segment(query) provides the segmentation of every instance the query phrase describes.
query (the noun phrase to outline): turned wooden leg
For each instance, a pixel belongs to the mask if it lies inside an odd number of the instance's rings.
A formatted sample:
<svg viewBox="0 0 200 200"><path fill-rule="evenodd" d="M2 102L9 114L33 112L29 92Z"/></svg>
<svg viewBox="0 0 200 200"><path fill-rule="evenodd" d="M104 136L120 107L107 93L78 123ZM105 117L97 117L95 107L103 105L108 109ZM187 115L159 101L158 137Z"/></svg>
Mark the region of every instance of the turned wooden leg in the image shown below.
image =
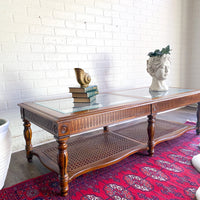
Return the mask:
<svg viewBox="0 0 200 200"><path fill-rule="evenodd" d="M60 171L59 177L60 179L61 194L62 196L66 196L68 193L69 188L68 185L68 181L69 179L67 171L68 158L67 147L67 142L66 144L68 137L67 139L61 140L57 140L58 144L58 163Z"/></svg>
<svg viewBox="0 0 200 200"><path fill-rule="evenodd" d="M104 126L103 128L104 132L108 132L109 130L108 126Z"/></svg>
<svg viewBox="0 0 200 200"><path fill-rule="evenodd" d="M148 127L147 129L149 141L148 139L148 148L149 146L148 152L150 156L152 156L154 152L154 142L155 126L155 119L154 115L148 115Z"/></svg>
<svg viewBox="0 0 200 200"><path fill-rule="evenodd" d="M196 130L196 134L199 135L200 133L200 102L198 102L197 109L197 117Z"/></svg>
<svg viewBox="0 0 200 200"><path fill-rule="evenodd" d="M27 120L23 120L24 122L24 136L26 143L25 150L26 148L26 155L28 162L32 162L32 156L33 158L32 149L32 144L31 142L32 136L31 123Z"/></svg>

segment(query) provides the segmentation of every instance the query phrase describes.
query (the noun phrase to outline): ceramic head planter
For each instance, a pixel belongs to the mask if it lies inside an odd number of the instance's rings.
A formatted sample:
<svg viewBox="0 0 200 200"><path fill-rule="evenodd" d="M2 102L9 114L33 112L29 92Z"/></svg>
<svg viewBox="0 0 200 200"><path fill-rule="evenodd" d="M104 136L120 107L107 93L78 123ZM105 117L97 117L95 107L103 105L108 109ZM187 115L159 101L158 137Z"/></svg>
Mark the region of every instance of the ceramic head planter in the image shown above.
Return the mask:
<svg viewBox="0 0 200 200"><path fill-rule="evenodd" d="M161 51L159 50L155 50L154 52L150 52L148 55L151 57L147 60L147 71L152 77L152 83L150 87L150 90L153 91L167 91L168 89L168 87L166 83L166 80L170 70L171 61L170 58L170 49L169 44L165 49L164 47Z"/></svg>

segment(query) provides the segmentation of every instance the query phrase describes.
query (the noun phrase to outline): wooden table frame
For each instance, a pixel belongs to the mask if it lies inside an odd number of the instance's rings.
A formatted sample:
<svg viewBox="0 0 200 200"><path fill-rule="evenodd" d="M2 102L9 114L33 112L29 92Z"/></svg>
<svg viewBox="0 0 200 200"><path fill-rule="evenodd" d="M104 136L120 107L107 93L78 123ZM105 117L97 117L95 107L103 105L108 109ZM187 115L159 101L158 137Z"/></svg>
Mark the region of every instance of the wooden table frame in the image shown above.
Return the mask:
<svg viewBox="0 0 200 200"><path fill-rule="evenodd" d="M191 91L159 98L149 99L141 98L141 101L114 106L101 108L88 111L84 111L73 113L70 115L65 115L56 111L46 108L34 103L23 103L19 104L22 118L24 123L24 136L26 143L26 156L28 161L31 162L33 155L40 156L34 152L31 141L32 137L31 122L42 128L52 134L53 134L58 144L58 158L57 163L59 167L58 173L60 178L61 195L66 196L69 190L68 183L74 178L84 173L113 164L133 153L146 148L143 146L131 151L125 155L121 155L118 159L115 158L92 167L88 170L86 170L75 175L70 178L68 174L68 140L70 136L76 134L93 129L104 127L104 131L105 133L109 131L108 126L114 124L124 121L144 116L148 116L148 124L147 129L148 137L147 148L150 156L152 156L154 152L154 145L155 147L154 139L156 118L156 114L165 111L184 106L195 103L200 102L200 90L193 90ZM198 103L197 112L197 117L196 132L199 136L200 130L200 103ZM164 141L172 138L167 137L161 140ZM184 129L177 134L181 134L187 129ZM158 144L161 141L157 141Z"/></svg>

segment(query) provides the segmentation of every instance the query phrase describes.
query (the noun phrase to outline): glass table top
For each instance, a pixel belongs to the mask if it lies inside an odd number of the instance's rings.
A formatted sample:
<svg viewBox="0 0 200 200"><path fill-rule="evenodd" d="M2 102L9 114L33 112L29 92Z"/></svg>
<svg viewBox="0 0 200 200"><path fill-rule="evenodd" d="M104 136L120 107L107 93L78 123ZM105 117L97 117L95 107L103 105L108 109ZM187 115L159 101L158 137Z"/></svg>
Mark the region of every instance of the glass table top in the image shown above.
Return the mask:
<svg viewBox="0 0 200 200"><path fill-rule="evenodd" d="M83 111L90 110L103 107L107 107L117 105L121 105L133 102L139 101L142 99L137 98L124 96L113 94L99 94L97 95L96 96L96 100L90 103L73 103L73 98L59 99L46 101L36 102L35 103L41 106L57 111L64 114L68 114L80 111Z"/></svg>
<svg viewBox="0 0 200 200"><path fill-rule="evenodd" d="M155 99L156 98L161 98L166 97L168 96L182 93L192 91L191 89L171 88L169 88L169 90L165 92L161 92L149 91L149 88L140 88L136 89L133 89L121 91L116 91L111 94L107 93L104 93L96 95L96 100L90 103L75 103L73 102L73 98L60 99L37 102L34 102L39 105L64 114L69 114L81 111L85 111L100 108L105 108L110 106L121 105L130 103L143 102Z"/></svg>
<svg viewBox="0 0 200 200"><path fill-rule="evenodd" d="M169 90L167 91L157 92L159 91L149 91L149 88L140 88L136 89L132 89L124 91L119 91L113 92L113 93L121 95L131 96L138 97L142 97L154 99L154 98L163 97L171 95L173 95L186 92L193 91L190 89L174 88L169 88Z"/></svg>

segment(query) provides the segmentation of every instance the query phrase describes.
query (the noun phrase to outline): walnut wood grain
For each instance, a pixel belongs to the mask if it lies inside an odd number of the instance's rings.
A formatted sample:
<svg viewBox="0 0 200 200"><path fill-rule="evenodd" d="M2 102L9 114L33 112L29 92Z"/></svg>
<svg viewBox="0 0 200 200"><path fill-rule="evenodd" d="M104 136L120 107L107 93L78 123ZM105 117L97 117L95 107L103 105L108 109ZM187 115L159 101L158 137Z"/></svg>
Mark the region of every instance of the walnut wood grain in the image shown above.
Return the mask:
<svg viewBox="0 0 200 200"><path fill-rule="evenodd" d="M150 156L152 156L154 152L154 142L155 126L155 115L148 115L148 125L147 129L148 137L148 152Z"/></svg>
<svg viewBox="0 0 200 200"><path fill-rule="evenodd" d="M68 193L69 188L68 183L69 178L68 175L67 169L68 161L67 144L67 142L68 138L66 139L59 139L57 140L58 144L58 158L59 174L60 180L61 194L62 196L66 196Z"/></svg>
<svg viewBox="0 0 200 200"><path fill-rule="evenodd" d="M68 155L68 163L67 172L69 176L69 181L87 172L114 164L125 158L130 155L142 150L149 149L147 144L149 140L146 132L146 128L149 123L145 120L141 120L136 122L130 122L109 128L113 131L108 131L105 135L104 130L100 130L94 131L70 138L67 142L68 148L67 147ZM175 138L191 128L191 126L185 125L180 123L168 122L161 120L156 120L155 127L155 140L154 146L162 141L164 141ZM42 163L50 169L58 173L59 175L59 168L57 164L57 156L58 148L56 142L55 142L42 145L34 148L34 154L38 156Z"/></svg>
<svg viewBox="0 0 200 200"><path fill-rule="evenodd" d="M22 118L24 122L24 135L26 142L26 152L28 161L31 161L33 155L37 155L44 165L58 173L60 177L61 195L65 196L68 192L68 182L74 178L87 172L113 164L138 151L144 149L148 149L149 155L153 156L154 150L154 146L159 143L176 137L182 134L190 128L180 125L173 125L167 121L167 127L165 131L160 131L164 125L160 126L156 126L155 117L157 113L184 106L195 103L200 101L200 90L189 90L189 91L156 98L137 97L137 101L95 109L65 114L33 102L23 103L19 104ZM33 149L31 144L32 132L30 122L53 134L59 145L46 148L46 144L44 149L37 147ZM135 128L130 129L126 136L127 127L114 131L108 126L143 116L148 116L148 120L146 124L136 125L139 129L133 133ZM200 135L200 104L198 103L196 132ZM84 137L77 134L87 131L102 127L101 132L92 131L92 137L88 132ZM77 139L67 139L72 135ZM90 159L81 160L87 155ZM98 152L97 144L101 144ZM142 126L145 130L141 129Z"/></svg>
<svg viewBox="0 0 200 200"><path fill-rule="evenodd" d="M32 150L33 150L31 141L32 137L31 123L27 120L24 120L24 136L26 144L25 148L26 152L26 155L28 162L32 162L32 156L33 158Z"/></svg>
<svg viewBox="0 0 200 200"><path fill-rule="evenodd" d="M125 123L111 127L110 126L110 131L112 131L120 135L138 142L143 143L147 143L147 147L148 145L149 138L147 132L146 134L146 130L148 126L148 121L142 119L140 120L133 120L127 123ZM170 140L180 136L186 131L191 129L195 127L193 126L189 126L181 123L168 121L157 119L156 120L155 126L154 141L154 146L162 142Z"/></svg>
<svg viewBox="0 0 200 200"><path fill-rule="evenodd" d="M24 109L23 113L26 119L30 121L39 126L45 130L55 135L56 136L58 136L58 126L56 122L52 120L45 117L41 116L41 114L35 113L31 111L27 110Z"/></svg>
<svg viewBox="0 0 200 200"><path fill-rule="evenodd" d="M120 136L111 132L107 132L106 134L102 131L95 131L88 134L84 134L80 136L76 136L68 140L68 147L67 149L69 158L68 163L68 169L69 181L87 172L104 167L111 165L142 149L146 149L148 147L144 142L143 144L139 142L130 140L126 138ZM44 145L40 146L34 148L34 154L38 156L42 163L50 169L58 173L59 175L59 169L57 163L57 146L55 142Z"/></svg>
<svg viewBox="0 0 200 200"><path fill-rule="evenodd" d="M109 130L108 126L104 126L103 128L104 132L108 132Z"/></svg>
<svg viewBox="0 0 200 200"><path fill-rule="evenodd" d="M157 113L165 111L176 108L181 107L198 102L200 98L200 93L196 94L191 93L193 94L187 93L189 94L179 95L175 95L172 97L158 100L158 99L152 102L152 111L153 113Z"/></svg>
<svg viewBox="0 0 200 200"><path fill-rule="evenodd" d="M126 107L122 107L117 110L116 109L107 109L103 110L91 111L90 114L85 115L85 113L82 113L75 118L69 117L68 120L64 121L65 122L60 122L59 126L63 126L64 124L68 127L68 131L65 133L59 132L59 136L61 137L67 135L65 134L69 134L71 135L86 131L105 126L127 120L137 117L145 116L149 114L150 114L150 105L147 105L143 104L145 105L130 106Z"/></svg>

